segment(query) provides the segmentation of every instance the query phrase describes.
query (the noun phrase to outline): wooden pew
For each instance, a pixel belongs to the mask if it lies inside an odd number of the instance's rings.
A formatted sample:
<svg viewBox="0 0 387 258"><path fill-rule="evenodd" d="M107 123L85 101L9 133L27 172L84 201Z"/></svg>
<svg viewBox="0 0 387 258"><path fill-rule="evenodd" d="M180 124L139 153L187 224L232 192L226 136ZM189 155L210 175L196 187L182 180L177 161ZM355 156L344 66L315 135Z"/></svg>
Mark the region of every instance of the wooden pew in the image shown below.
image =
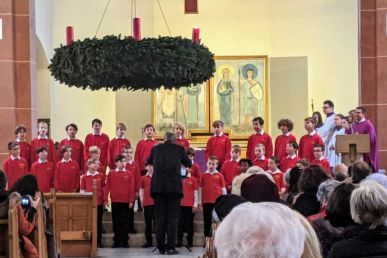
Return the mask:
<svg viewBox="0 0 387 258"><path fill-rule="evenodd" d="M17 206L19 201L19 197L15 196L11 196L9 201L8 220L8 247L9 245L8 252L8 257L13 258L20 258L22 257L20 248L19 243L19 239L18 218L18 213Z"/></svg>
<svg viewBox="0 0 387 258"><path fill-rule="evenodd" d="M33 233L33 242L38 251L39 257L40 258L47 258L48 256L47 247L47 243L45 233L44 231L45 227L43 220L43 215L44 211L42 206L42 202L40 201L37 208L36 207L37 213L36 212L37 220L37 226ZM37 193L34 197L39 197L42 201L42 198L41 194Z"/></svg>
<svg viewBox="0 0 387 258"><path fill-rule="evenodd" d="M61 256L66 256L73 257L77 256L96 257L97 253L97 211L96 188L94 183L93 188L93 193L55 193L55 199L50 201L53 201L54 223L55 227L54 231L58 236L57 240L58 252Z"/></svg>

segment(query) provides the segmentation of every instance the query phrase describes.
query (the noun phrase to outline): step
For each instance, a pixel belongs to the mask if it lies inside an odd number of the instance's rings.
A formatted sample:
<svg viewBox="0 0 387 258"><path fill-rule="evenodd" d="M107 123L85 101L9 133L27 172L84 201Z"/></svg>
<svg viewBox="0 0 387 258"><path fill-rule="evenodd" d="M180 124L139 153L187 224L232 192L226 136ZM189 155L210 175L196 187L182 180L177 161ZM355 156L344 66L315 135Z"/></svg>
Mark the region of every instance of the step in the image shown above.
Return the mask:
<svg viewBox="0 0 387 258"><path fill-rule="evenodd" d="M144 217L143 212L135 212L134 215L134 221L144 221ZM104 212L103 217L103 221L112 221L111 212ZM201 212L195 212L195 221L203 221L203 213Z"/></svg>
<svg viewBox="0 0 387 258"><path fill-rule="evenodd" d="M144 233L145 231L145 225L144 221L134 221L134 226L138 233ZM204 230L204 222L202 221L194 221L194 232L203 232ZM106 233L112 233L113 231L112 222L110 221L104 221L103 223L103 227Z"/></svg>
<svg viewBox="0 0 387 258"><path fill-rule="evenodd" d="M129 246L132 247L142 247L142 246L145 242L145 235L143 234L129 234ZM193 245L197 247L201 247L203 246L205 242L205 238L203 233L194 234ZM105 247L111 247L113 244L113 233L107 233L102 235L102 243L103 243ZM184 236L183 241L184 239L184 244L186 244L185 241L186 241ZM154 243L155 246L155 239L153 235Z"/></svg>

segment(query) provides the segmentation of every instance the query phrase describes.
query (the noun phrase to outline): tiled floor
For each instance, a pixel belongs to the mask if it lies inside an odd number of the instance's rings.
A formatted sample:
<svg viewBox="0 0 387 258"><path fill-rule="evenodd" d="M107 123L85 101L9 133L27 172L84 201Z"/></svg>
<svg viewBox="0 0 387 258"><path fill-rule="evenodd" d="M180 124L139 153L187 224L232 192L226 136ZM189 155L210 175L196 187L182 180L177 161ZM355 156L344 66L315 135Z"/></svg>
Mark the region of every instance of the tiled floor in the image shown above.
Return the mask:
<svg viewBox="0 0 387 258"><path fill-rule="evenodd" d="M141 258L162 258L167 257L182 258L195 257L195 258L203 256L204 252L204 248L194 247L191 252L184 248L177 248L179 255L169 256L159 255L157 249L153 254L152 252L153 248L149 248L145 249L141 248L136 248L122 249L120 248L116 249L106 248L98 249L98 258L112 258L117 257L122 258L126 257Z"/></svg>

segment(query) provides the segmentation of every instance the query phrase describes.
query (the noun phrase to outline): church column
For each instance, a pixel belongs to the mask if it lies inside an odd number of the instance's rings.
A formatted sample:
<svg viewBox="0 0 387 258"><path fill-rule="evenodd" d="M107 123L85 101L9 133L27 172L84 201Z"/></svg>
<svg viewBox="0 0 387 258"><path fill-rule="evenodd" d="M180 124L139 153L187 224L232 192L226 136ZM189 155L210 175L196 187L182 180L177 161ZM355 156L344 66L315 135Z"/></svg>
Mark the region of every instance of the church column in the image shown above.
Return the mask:
<svg viewBox="0 0 387 258"><path fill-rule="evenodd" d="M2 25L0 29L0 116L0 164L8 156L7 143L14 138L14 130L17 124L22 124L26 125L28 132L28 140L30 140L32 134L36 134L36 121L37 117L36 100L36 66L35 25L35 5L34 0L0 0L0 17Z"/></svg>

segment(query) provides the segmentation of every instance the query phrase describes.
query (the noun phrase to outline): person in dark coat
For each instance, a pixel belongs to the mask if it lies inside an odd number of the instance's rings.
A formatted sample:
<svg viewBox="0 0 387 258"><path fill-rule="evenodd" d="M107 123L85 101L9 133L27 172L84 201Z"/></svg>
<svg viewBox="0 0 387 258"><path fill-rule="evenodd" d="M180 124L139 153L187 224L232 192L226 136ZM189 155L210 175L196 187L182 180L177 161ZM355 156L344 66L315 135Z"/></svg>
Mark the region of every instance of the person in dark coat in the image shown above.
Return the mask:
<svg viewBox="0 0 387 258"><path fill-rule="evenodd" d="M377 183L369 180L366 180L361 183L359 188L355 189L351 194L350 205L351 214L352 218L357 224L349 226L344 229L343 236L344 240L335 243L330 250L329 257L334 258L338 257L343 258L349 257L354 258L358 257L367 258L378 258L387 257L387 228L385 224L387 215L387 190Z"/></svg>
<svg viewBox="0 0 387 258"><path fill-rule="evenodd" d="M165 143L157 145L152 148L151 153L147 160L148 164L153 165L154 171L151 181L150 193L154 201L154 213L156 228L156 236L157 244L160 254L165 254L166 251L168 255L178 254L178 250L175 250L176 240L176 234L178 223L180 204L180 200L183 195L181 174L185 167L191 167L192 162L188 157L183 147L179 145L175 144L176 138L175 134L168 131L165 135ZM167 243L165 246L165 236L167 233Z"/></svg>

